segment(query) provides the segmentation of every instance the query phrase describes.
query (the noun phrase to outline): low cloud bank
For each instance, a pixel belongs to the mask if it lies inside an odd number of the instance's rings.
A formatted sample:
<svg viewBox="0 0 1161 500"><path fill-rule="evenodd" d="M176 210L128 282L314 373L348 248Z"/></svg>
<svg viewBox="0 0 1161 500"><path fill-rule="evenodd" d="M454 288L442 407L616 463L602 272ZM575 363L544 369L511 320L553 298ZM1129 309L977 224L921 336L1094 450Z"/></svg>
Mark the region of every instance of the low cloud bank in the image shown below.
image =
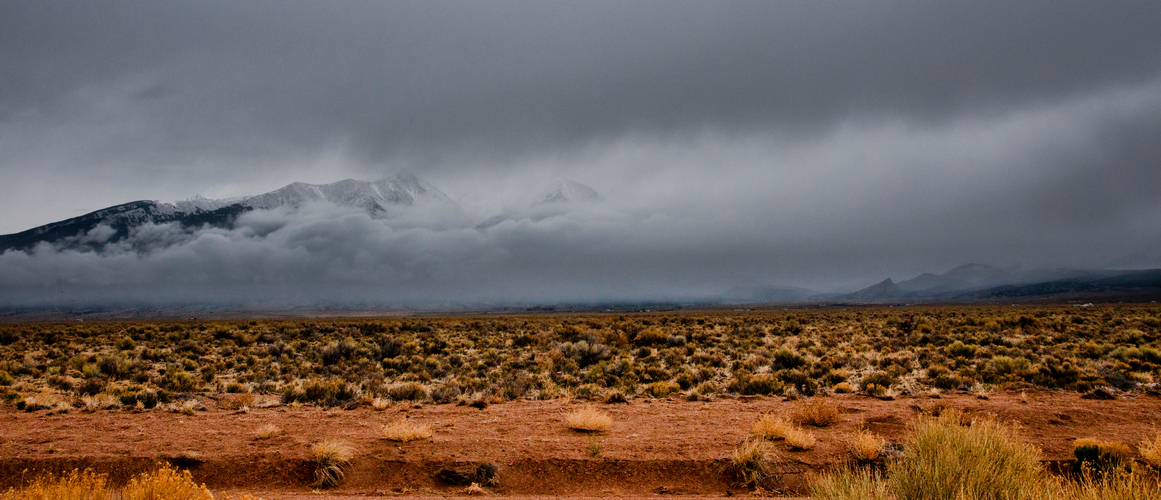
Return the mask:
<svg viewBox="0 0 1161 500"><path fill-rule="evenodd" d="M887 277L904 279L974 261L1007 267L1145 268L1161 266L1161 173L1156 160L1161 157L1161 82L1155 80L988 116L974 116L936 126L884 119L848 122L810 140L771 132L725 133L711 129L681 139L635 136L596 142L584 152L532 158L495 169L464 169L458 176L432 179L459 200L463 210L432 210L419 206L378 219L356 209L318 205L246 213L232 229L205 228L189 231L174 225L148 225L100 252L81 252L43 245L31 251L0 254L0 307L44 306L206 304L267 306L444 307L617 301L696 300L711 298L735 286L796 285L823 291L864 286ZM602 193L600 202L532 207L543 191L521 176L534 170L541 176L574 177ZM107 238L110 233L99 228L82 238Z"/></svg>

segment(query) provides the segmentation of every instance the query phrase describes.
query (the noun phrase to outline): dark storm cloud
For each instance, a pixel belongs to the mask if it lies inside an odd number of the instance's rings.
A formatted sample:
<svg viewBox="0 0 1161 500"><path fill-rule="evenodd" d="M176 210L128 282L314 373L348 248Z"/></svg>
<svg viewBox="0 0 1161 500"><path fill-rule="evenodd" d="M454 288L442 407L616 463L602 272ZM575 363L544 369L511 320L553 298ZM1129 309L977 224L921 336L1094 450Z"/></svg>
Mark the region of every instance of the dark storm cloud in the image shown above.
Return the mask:
<svg viewBox="0 0 1161 500"><path fill-rule="evenodd" d="M34 256L7 254L0 261L1 286L143 286L154 282L213 288L213 283L284 285L303 294L380 295L383 282L408 284L387 295L413 299L510 297L592 298L695 295L737 284L791 283L819 287L940 271L968 261L1027 266L1161 266L1161 149L1161 3L1141 2L223 2L6 2L0 6L0 232L13 232L131 199L252 194L294 181L328 182L347 177L371 179L407 167L444 189L478 219L529 203L547 182L570 176L593 186L607 198L601 206L543 220L519 219L484 231L434 217L405 227L326 212L289 217L268 234L205 231L189 238L158 227L150 238L185 238L143 257L116 251L101 255L43 249Z"/></svg>

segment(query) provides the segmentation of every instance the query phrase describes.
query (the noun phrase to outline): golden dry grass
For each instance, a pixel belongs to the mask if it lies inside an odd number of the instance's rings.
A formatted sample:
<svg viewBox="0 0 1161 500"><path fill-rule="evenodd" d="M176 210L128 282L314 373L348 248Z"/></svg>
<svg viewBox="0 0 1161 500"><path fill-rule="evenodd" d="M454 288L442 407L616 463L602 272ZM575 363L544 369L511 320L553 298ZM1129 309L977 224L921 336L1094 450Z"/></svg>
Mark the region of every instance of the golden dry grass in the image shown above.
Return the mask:
<svg viewBox="0 0 1161 500"><path fill-rule="evenodd" d="M461 492L467 495L471 496L486 495L487 492L479 483L473 482Z"/></svg>
<svg viewBox="0 0 1161 500"><path fill-rule="evenodd" d="M848 447L854 459L858 462L873 462L883 458L886 445L885 439L867 430L862 430L851 438Z"/></svg>
<svg viewBox="0 0 1161 500"><path fill-rule="evenodd" d="M154 472L140 475L130 480L121 493L120 500L213 500L214 496L205 486L196 484L188 470L179 471L166 467Z"/></svg>
<svg viewBox="0 0 1161 500"><path fill-rule="evenodd" d="M751 433L753 436L769 440L779 440L784 439L787 433L794 427L792 423L784 418L770 413L762 415L752 426Z"/></svg>
<svg viewBox="0 0 1161 500"><path fill-rule="evenodd" d="M107 488L107 477L87 469L83 471L75 470L68 474L59 476L49 475L39 477L20 490L11 489L0 495L0 499L7 500L109 500L111 496Z"/></svg>
<svg viewBox="0 0 1161 500"><path fill-rule="evenodd" d="M1146 439L1141 441L1138 446L1138 451L1142 462L1156 470L1161 471L1161 432L1152 439Z"/></svg>
<svg viewBox="0 0 1161 500"><path fill-rule="evenodd" d="M841 414L841 408L837 403L832 400L824 398L813 398L799 405L797 415L800 422L805 425L810 425L818 427L827 427L839 421Z"/></svg>
<svg viewBox="0 0 1161 500"><path fill-rule="evenodd" d="M382 434L385 439L398 442L405 442L422 439L426 439L432 437L432 432L429 426L415 423L406 419L400 419L382 426Z"/></svg>
<svg viewBox="0 0 1161 500"><path fill-rule="evenodd" d="M1043 491L1046 478L1040 459L1040 450L1021 440L1014 429L991 418L974 420L968 426L963 425L964 417L959 410L946 410L938 417L921 416L904 445L903 456L888 465L889 479L893 491L900 500L935 498L945 499L968 498L1004 499L1016 500L1038 498L1038 492Z"/></svg>
<svg viewBox="0 0 1161 500"><path fill-rule="evenodd" d="M266 423L258 428L255 435L256 439L263 440L272 438L283 434L284 432L282 428L272 423Z"/></svg>
<svg viewBox="0 0 1161 500"><path fill-rule="evenodd" d="M314 486L323 487L336 486L345 476L345 470L355 456L356 450L352 445L341 441L333 440L325 440L312 445L311 451L316 465Z"/></svg>
<svg viewBox="0 0 1161 500"><path fill-rule="evenodd" d="M782 417L771 414L763 414L751 427L751 436L773 441L784 440L792 450L810 450L816 445L816 438L812 433L794 424Z"/></svg>
<svg viewBox="0 0 1161 500"><path fill-rule="evenodd" d="M569 428L581 432L601 432L608 431L612 428L613 420L609 414L591 406L585 406L570 413L566 418L566 423Z"/></svg>
<svg viewBox="0 0 1161 500"><path fill-rule="evenodd" d="M392 401L389 399L377 397L370 401L370 405L374 410L379 411L383 411L391 407Z"/></svg>

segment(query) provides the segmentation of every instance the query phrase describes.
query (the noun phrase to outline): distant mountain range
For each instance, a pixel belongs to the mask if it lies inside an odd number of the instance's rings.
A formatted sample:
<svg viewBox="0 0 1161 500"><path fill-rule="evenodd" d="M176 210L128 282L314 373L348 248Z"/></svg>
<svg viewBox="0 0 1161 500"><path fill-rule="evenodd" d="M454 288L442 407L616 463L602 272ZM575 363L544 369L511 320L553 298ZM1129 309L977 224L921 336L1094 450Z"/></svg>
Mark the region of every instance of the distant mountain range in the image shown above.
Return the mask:
<svg viewBox="0 0 1161 500"><path fill-rule="evenodd" d="M1031 271L1008 271L990 266L972 263L959 266L940 275L925 273L905 281L895 282L890 278L851 293L821 293L799 288L754 287L733 289L722 296L725 303L826 304L970 303L1057 301L1149 301L1161 299L1161 269L1122 270L1043 269Z"/></svg>
<svg viewBox="0 0 1161 500"><path fill-rule="evenodd" d="M458 204L437 188L407 171L392 177L376 181L344 180L333 183L318 185L296 182L267 193L239 198L218 200L199 197L172 203L147 200L129 202L99 210L77 217L41 226L14 234L0 235L0 251L27 251L42 243L79 251L98 251L110 244L124 240L135 229L145 225L175 223L190 230L206 227L232 228L237 218L247 212L288 207L294 208L313 203L327 203L338 206L360 208L375 218L386 218L416 206L458 209ZM543 212L553 207L566 206L572 203L593 203L601 200L600 195L590 187L574 181L563 181L556 184L527 210ZM509 219L528 215L518 213L492 216L480 228Z"/></svg>

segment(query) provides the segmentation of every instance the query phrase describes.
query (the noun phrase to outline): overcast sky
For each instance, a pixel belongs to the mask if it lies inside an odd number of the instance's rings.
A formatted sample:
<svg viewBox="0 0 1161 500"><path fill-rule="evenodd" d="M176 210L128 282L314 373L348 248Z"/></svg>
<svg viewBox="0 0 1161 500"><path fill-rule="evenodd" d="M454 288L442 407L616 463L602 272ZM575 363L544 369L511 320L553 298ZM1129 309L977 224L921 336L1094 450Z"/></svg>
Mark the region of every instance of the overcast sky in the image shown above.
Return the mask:
<svg viewBox="0 0 1161 500"><path fill-rule="evenodd" d="M788 284L826 288L943 271L968 261L1004 266L1161 268L1161 1L988 1L520 2L78 1L6 0L0 11L0 233L12 233L123 202L259 194L295 181L322 183L348 178L375 180L406 169L437 186L471 212L487 215L524 203L558 179L572 179L594 187L605 199L597 212L558 218L526 233L461 234L436 244L460 247L447 289L495 290L495 276L504 273L512 290L552 289L579 277L585 294L695 294L732 285ZM0 285L11 286L62 263L46 258L40 264L0 262ZM278 273L309 268L341 283L327 258L286 262ZM111 273L110 261L91 256L90 272ZM404 257L368 249L381 263ZM216 254L208 268L234 257ZM356 237L376 230L353 225Z"/></svg>

